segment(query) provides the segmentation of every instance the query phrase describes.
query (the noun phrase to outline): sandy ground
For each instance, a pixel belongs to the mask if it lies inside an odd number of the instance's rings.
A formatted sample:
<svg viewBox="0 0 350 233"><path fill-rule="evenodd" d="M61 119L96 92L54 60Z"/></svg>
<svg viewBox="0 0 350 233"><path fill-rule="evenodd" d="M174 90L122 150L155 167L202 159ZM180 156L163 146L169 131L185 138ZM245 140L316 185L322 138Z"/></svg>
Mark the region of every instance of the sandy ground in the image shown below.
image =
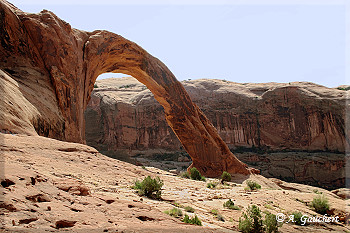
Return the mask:
<svg viewBox="0 0 350 233"><path fill-rule="evenodd" d="M0 133L1 173L0 200L1 228L9 232L17 231L29 232L54 231L85 232L110 232L114 231L135 232L194 232L237 232L239 218L248 205L256 204L263 211L268 211L275 214L282 213L287 216L293 211L297 210L309 216L317 215L308 205L317 194L322 192L328 199L335 216L345 217L350 202L343 200L327 190L304 185L283 182L276 179L269 179L256 175L248 177L236 177L226 185L218 185L214 190L206 187L207 182L215 182L220 183L218 179L207 178L206 182L187 179L179 177L174 174L152 167L140 167L108 157L99 153L94 148L80 144L63 142L38 136L27 136L4 134ZM155 200L140 196L131 188L136 180L141 180L148 175L161 178L164 182L162 193L162 200ZM302 226L286 223L280 228L280 232L346 232L350 229L342 223L319 223ZM203 226L196 226L185 224L178 219L162 213L176 206L191 217L195 214L202 220ZM244 190L248 179L257 181L263 188L252 193ZM241 210L230 210L222 206L230 197ZM224 217L225 221L219 221L215 215L211 213L213 209L217 209L219 214ZM184 210L184 206L190 206L195 209L195 213L188 213Z"/></svg>

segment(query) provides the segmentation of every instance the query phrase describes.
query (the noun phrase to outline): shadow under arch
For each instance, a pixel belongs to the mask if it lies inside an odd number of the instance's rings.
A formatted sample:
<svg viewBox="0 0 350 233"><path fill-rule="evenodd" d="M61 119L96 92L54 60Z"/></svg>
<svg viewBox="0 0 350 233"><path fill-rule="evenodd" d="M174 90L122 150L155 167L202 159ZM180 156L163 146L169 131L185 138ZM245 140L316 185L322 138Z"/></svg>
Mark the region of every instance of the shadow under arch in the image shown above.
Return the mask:
<svg viewBox="0 0 350 233"><path fill-rule="evenodd" d="M156 100L163 106L166 120L192 159L193 163L190 167L195 167L203 174L210 177L216 177L221 175L223 171L227 171L231 173L250 174L250 171L247 166L235 157L221 138L212 124L199 108L195 105L182 85L162 62L148 53L138 45L126 39L119 35L106 31L95 31L89 38L85 46L84 57L84 67L86 70L84 108L86 109L93 86L98 76L104 73L121 73L132 76L145 85L153 94Z"/></svg>

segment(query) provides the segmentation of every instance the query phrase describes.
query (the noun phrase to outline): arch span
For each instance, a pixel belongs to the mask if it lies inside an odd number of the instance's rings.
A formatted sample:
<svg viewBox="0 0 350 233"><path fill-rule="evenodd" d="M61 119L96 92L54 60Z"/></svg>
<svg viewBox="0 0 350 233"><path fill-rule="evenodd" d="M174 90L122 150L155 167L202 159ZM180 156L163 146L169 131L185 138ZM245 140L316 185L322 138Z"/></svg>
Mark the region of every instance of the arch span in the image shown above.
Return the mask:
<svg viewBox="0 0 350 233"><path fill-rule="evenodd" d="M67 141L83 143L85 135L84 128L84 111L88 103L97 77L102 73L111 72L124 73L134 77L147 86L154 95L156 99L164 108L167 121L193 160L192 166L197 167L206 176L215 177L221 175L222 171L245 174L251 173L249 168L232 154L213 126L204 114L191 100L184 88L165 65L136 44L116 34L106 31L86 32L72 28L69 24L59 18L52 12L44 10L38 14L25 13L4 1L0 1L1 17L6 24L0 28L0 32L5 36L1 38L0 54L8 59L0 61L2 67L25 67L29 70L37 70L50 81L57 99L56 105L61 112L59 117L64 119L64 125L59 131L62 138ZM43 125L48 131L53 130L50 124ZM35 79L33 74L30 78Z"/></svg>
<svg viewBox="0 0 350 233"><path fill-rule="evenodd" d="M199 169L202 173L208 176L217 176L221 175L222 171L228 171L232 173L241 173L245 174L250 173L246 165L241 162L232 154L227 146L220 137L212 124L199 108L195 105L182 85L162 62L148 53L138 45L120 36L110 32L104 31L98 31L88 39L84 54L84 59L86 70L87 89L85 91L85 96L90 96L94 83L99 75L103 73L124 73L132 76L145 85L153 93L155 98L164 108L166 120L177 136L184 147L191 157L193 161L192 165ZM84 103L84 109L86 108L89 99L88 97Z"/></svg>

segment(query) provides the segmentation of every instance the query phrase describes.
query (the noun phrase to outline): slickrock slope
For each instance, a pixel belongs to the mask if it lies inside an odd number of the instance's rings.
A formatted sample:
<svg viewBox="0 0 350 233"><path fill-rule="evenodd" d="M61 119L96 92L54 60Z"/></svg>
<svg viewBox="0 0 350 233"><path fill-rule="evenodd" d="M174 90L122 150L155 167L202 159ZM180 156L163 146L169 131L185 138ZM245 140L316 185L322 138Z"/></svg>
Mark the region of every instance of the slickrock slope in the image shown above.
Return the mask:
<svg viewBox="0 0 350 233"><path fill-rule="evenodd" d="M309 216L318 215L306 205L319 193L322 192L329 200L333 216L339 216L340 221L345 221L347 207L350 203L323 189L302 185L283 182L276 179L267 179L261 176L253 175L249 177L237 177L227 185L218 185L216 189L206 188L206 182L192 180L181 178L170 173L150 167L142 168L104 156L91 147L79 144L64 142L38 136L27 136L4 134L0 133L1 172L0 177L0 230L5 228L7 232L60 232L65 230L71 232L113 232L117 231L132 232L237 232L238 220L248 205L256 204L263 211L289 214L293 211L297 210ZM164 182L162 193L163 200L155 200L138 196L131 187L136 179L140 180L149 175L153 177L159 176ZM280 232L344 232L349 229L341 222L336 224L326 223L311 224L306 226L298 226L291 224L284 224ZM166 215L162 212L170 209L178 205L183 212L191 216L195 214L202 220L203 227L184 224L178 219ZM244 191L246 184L241 182L248 178L254 180L262 185L262 189L255 192L248 192ZM230 198L243 210L230 210L223 207L223 203ZM226 221L219 221L216 216L211 213L211 209L217 209ZM194 214L185 211L184 206L192 206L195 210ZM219 180L208 178L207 182L219 182Z"/></svg>
<svg viewBox="0 0 350 233"><path fill-rule="evenodd" d="M182 82L191 99L199 106L208 117L226 143L242 161L253 165L262 170L262 175L280 177L291 181L308 183L329 188L343 187L345 183L345 149L349 149L349 140L345 136L346 131L345 122L347 91L326 87L311 83L301 82L288 83L242 84L219 80L208 80L203 79ZM163 149L170 151L181 151L181 144L168 126L162 113L162 107L155 100L151 92L134 78L128 78L97 80L97 88L93 91L91 100L86 111L86 133L87 143L102 150L112 150L122 149L135 150L134 154L153 149L154 153L160 153L156 150Z"/></svg>
<svg viewBox="0 0 350 233"><path fill-rule="evenodd" d="M0 101L0 106L2 113L0 119L0 129L16 133L37 134L73 142L84 142L85 132L84 111L90 99L90 95L97 77L101 74L107 72L122 72L133 76L146 85L164 109L166 120L192 158L193 166L197 167L202 173L212 177L219 176L223 171L245 174L251 173L249 168L232 154L211 123L202 112L191 100L185 89L164 64L136 44L116 34L106 31L85 32L73 28L66 22L60 19L52 12L44 10L38 14L32 14L23 12L4 0L0 0L0 64L1 74L0 85L8 96Z"/></svg>

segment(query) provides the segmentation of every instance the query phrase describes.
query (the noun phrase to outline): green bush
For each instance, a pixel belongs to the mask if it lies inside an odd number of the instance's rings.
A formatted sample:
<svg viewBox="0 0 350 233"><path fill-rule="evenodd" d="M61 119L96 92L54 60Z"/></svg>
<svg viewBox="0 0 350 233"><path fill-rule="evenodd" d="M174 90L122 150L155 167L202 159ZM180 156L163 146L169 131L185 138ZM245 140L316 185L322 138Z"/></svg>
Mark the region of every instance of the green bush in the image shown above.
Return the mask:
<svg viewBox="0 0 350 233"><path fill-rule="evenodd" d="M198 172L197 168L194 167L190 169L190 177L191 179L196 180L205 181L205 177L203 177L199 171Z"/></svg>
<svg viewBox="0 0 350 233"><path fill-rule="evenodd" d="M278 223L276 217L276 215L269 213L267 213L265 217L264 223L265 227L265 232L270 233L277 233L278 231Z"/></svg>
<svg viewBox="0 0 350 233"><path fill-rule="evenodd" d="M169 215L177 218L182 216L183 214L181 210L177 208L172 208L171 210L165 211L163 212Z"/></svg>
<svg viewBox="0 0 350 233"><path fill-rule="evenodd" d="M317 195L313 200L311 204L311 208L312 206L316 212L323 215L326 214L329 209L330 205L329 207L328 199L323 195Z"/></svg>
<svg viewBox="0 0 350 233"><path fill-rule="evenodd" d="M186 214L183 220L183 222L196 225L202 226L202 224L198 217L196 215L192 218L191 218Z"/></svg>
<svg viewBox="0 0 350 233"><path fill-rule="evenodd" d="M231 180L231 174L225 171L224 171L221 176L221 183L224 183L226 180L226 182L230 182Z"/></svg>
<svg viewBox="0 0 350 233"><path fill-rule="evenodd" d="M185 211L192 213L196 212L195 211L195 209L193 207L187 206L183 208L185 209Z"/></svg>
<svg viewBox="0 0 350 233"><path fill-rule="evenodd" d="M152 193L155 193L155 198L160 198L161 196L161 189L163 185L163 181L158 177L157 177L153 179L149 176L142 181L143 182L135 181L135 184L133 188L138 190L138 194L142 196L153 197L154 197L154 194Z"/></svg>
<svg viewBox="0 0 350 233"><path fill-rule="evenodd" d="M248 206L248 207L247 211L242 214L242 217L239 218L239 227L238 225L239 230L240 230L245 233L260 233L264 231L263 222L260 209L255 205L251 205L253 206Z"/></svg>
<svg viewBox="0 0 350 233"><path fill-rule="evenodd" d="M350 90L350 86L346 87L337 87L337 89L346 91L349 90Z"/></svg>
<svg viewBox="0 0 350 233"><path fill-rule="evenodd" d="M185 172L181 172L179 175L180 177L190 179L190 176L188 172L187 171Z"/></svg>
<svg viewBox="0 0 350 233"><path fill-rule="evenodd" d="M234 204L234 203L230 198L228 201L224 202L223 207L230 209L236 210L240 210L240 208Z"/></svg>
<svg viewBox="0 0 350 233"><path fill-rule="evenodd" d="M208 188L212 189L216 187L218 185L215 183L210 182L208 183L207 184L207 188Z"/></svg>
<svg viewBox="0 0 350 233"><path fill-rule="evenodd" d="M261 189L261 184L260 186L257 182L249 180L245 183L247 184L246 190L252 191L254 190Z"/></svg>
<svg viewBox="0 0 350 233"><path fill-rule="evenodd" d="M216 209L212 209L211 212L212 214L217 215L218 214L218 210Z"/></svg>
<svg viewBox="0 0 350 233"><path fill-rule="evenodd" d="M247 211L242 213L242 215L239 220L239 227L238 225L239 230L245 233L260 233L264 232L271 233L273 232L276 233L278 232L278 228L281 224L277 222L276 215L269 213L271 212L266 212L265 214L265 218L266 219L262 220L262 215L260 209L255 205L251 205L253 206L248 206Z"/></svg>
<svg viewBox="0 0 350 233"><path fill-rule="evenodd" d="M294 223L297 225L302 225L302 219L301 221L303 214L301 212L297 211L293 212L291 215L295 216L294 217Z"/></svg>
<svg viewBox="0 0 350 233"><path fill-rule="evenodd" d="M94 88L98 88L98 85L96 84L94 84Z"/></svg>

